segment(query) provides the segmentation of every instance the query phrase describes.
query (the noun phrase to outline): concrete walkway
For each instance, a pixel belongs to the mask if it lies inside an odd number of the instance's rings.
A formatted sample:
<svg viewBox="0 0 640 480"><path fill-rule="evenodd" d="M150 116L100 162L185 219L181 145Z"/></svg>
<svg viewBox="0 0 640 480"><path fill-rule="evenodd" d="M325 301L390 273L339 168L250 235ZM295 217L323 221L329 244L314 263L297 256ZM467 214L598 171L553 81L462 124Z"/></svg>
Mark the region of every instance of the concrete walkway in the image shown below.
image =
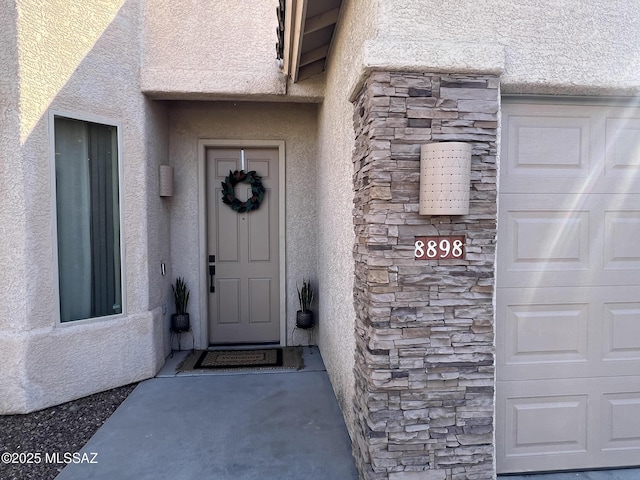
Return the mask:
<svg viewBox="0 0 640 480"><path fill-rule="evenodd" d="M82 450L89 461L95 452L97 464L69 464L55 480L148 480L176 479L181 480L356 480L358 476L351 453L350 440L318 350L304 347L305 368L300 371L271 371L244 373L175 373L175 366L186 356L186 351L169 360L156 378L140 383ZM640 469L507 476L499 476L498 480L640 480Z"/></svg>
<svg viewBox="0 0 640 480"><path fill-rule="evenodd" d="M305 370L239 374L219 373L214 375L182 373L175 375L175 364L181 359L177 356L169 362L157 377L140 383L116 411L83 448L82 453L97 453L96 464L69 464L55 480L120 479L240 480L299 479L309 480L358 479L351 451L351 443L339 408L317 349L305 348Z"/></svg>

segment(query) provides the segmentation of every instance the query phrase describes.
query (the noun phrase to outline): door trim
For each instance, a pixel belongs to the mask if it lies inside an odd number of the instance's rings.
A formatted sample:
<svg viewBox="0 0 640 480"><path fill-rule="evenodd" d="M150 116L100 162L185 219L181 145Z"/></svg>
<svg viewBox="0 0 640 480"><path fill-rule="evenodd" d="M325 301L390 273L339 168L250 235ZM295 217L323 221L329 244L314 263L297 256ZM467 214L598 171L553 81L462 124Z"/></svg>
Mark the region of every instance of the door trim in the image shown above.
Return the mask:
<svg viewBox="0 0 640 480"><path fill-rule="evenodd" d="M196 344L205 349L209 347L208 301L207 224L206 199L206 148L248 148L252 147L265 148L277 148L279 161L279 203L278 207L279 217L279 260L280 306L280 346L286 346L286 320L287 316L286 307L286 233L285 202L286 196L285 177L285 142L281 140L245 140L199 139L198 144L198 212L199 234L199 275L200 283L199 287L200 299L200 334Z"/></svg>

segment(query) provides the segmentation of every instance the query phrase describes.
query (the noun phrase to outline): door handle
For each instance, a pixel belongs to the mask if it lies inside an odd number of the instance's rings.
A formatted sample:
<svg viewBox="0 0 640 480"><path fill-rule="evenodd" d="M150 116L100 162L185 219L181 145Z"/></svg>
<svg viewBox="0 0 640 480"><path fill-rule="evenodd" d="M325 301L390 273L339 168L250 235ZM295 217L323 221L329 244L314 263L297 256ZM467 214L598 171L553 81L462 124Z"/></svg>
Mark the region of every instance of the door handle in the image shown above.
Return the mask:
<svg viewBox="0 0 640 480"><path fill-rule="evenodd" d="M210 293L214 293L215 291L214 281L215 271L215 255L210 255L208 256L209 266L209 275L210 279L209 286Z"/></svg>
<svg viewBox="0 0 640 480"><path fill-rule="evenodd" d="M215 291L214 281L215 271L215 265L209 265L209 271L210 283L209 287L210 289L210 293L214 293Z"/></svg>

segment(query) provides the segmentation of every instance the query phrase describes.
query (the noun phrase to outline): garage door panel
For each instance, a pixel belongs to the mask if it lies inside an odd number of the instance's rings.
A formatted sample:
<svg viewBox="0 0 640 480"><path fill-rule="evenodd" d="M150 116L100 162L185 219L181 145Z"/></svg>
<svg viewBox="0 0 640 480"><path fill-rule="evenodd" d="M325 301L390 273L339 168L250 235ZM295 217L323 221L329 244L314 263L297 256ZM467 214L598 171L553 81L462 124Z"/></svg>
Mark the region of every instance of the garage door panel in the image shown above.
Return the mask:
<svg viewBox="0 0 640 480"><path fill-rule="evenodd" d="M534 304L506 305L506 311L507 321L505 330L506 340L504 344L506 352L505 363L509 365L526 364L554 364L572 362L587 362L587 327L589 304Z"/></svg>
<svg viewBox="0 0 640 480"><path fill-rule="evenodd" d="M618 393L607 393L603 394L602 409L601 413L603 421L603 436L602 451L634 451L640 454L640 385L639 391ZM640 379L636 380L640 383Z"/></svg>
<svg viewBox="0 0 640 480"><path fill-rule="evenodd" d="M588 171L590 124L590 117L577 118L573 117L556 117L539 114L516 114L510 117L508 136L509 141L508 145L509 161L506 165L510 178L522 176L528 177L535 176L564 176L574 178L578 176L586 176Z"/></svg>
<svg viewBox="0 0 640 480"><path fill-rule="evenodd" d="M532 109L530 105L508 105L503 114L509 121L503 123L507 134L503 136L503 156L501 164L501 181L500 188L503 193L537 193L556 192L563 188L565 192L579 191L589 178L591 169L591 154L590 150L593 120L589 114L581 115L576 111L555 112L544 109Z"/></svg>
<svg viewBox="0 0 640 480"><path fill-rule="evenodd" d="M601 468L628 465L640 456L640 388L629 390L629 385L640 386L640 376L621 378L608 378L498 382L496 405L505 414L497 417L496 435L503 440L498 444L498 470L503 473L529 471Z"/></svg>
<svg viewBox="0 0 640 480"><path fill-rule="evenodd" d="M531 205L528 210L515 208L506 212L504 226L508 230L508 234L512 239L512 248L505 267L509 271L543 271L551 269L555 271L570 270L588 270L589 266L588 257L589 246L588 239L589 216L588 212L551 211L540 209L535 209L535 205Z"/></svg>
<svg viewBox="0 0 640 480"><path fill-rule="evenodd" d="M591 324L592 310L599 308L596 299L589 297L589 290L581 287L572 293L566 289L548 288L521 288L505 289L497 299L496 312L498 318L502 319L501 326L496 332L497 354L497 375L500 380L532 380L588 377L593 375L593 365L601 361L603 349L598 342L594 348L593 342L600 334L599 326ZM572 298L574 302L567 302Z"/></svg>
<svg viewBox="0 0 640 480"><path fill-rule="evenodd" d="M609 362L622 361L626 362L631 361L640 361L640 302L612 302L604 304L604 315L603 322L604 330L603 334L604 342L604 361Z"/></svg>
<svg viewBox="0 0 640 480"><path fill-rule="evenodd" d="M497 298L496 313L501 323L496 332L497 354L497 375L500 380L548 379L619 376L633 376L640 372L640 302L627 301L640 297L640 286L607 287L541 288L503 288Z"/></svg>
<svg viewBox="0 0 640 480"><path fill-rule="evenodd" d="M587 381L572 379L568 380L554 380L498 382L496 404L504 413L497 417L496 435L503 439L498 445L497 466L500 473L562 469L570 465L580 465L589 462L590 438L590 428L594 427L592 420L593 397Z"/></svg>
<svg viewBox="0 0 640 480"><path fill-rule="evenodd" d="M605 264L604 268L608 270L635 270L640 269L640 210L609 210L604 213L604 223L605 227L604 236L604 260ZM633 195L635 201L640 201L640 199Z"/></svg>
<svg viewBox="0 0 640 480"><path fill-rule="evenodd" d="M555 193L559 192L572 193L620 193L620 180L624 180L628 192L640 192L640 116L636 110L614 106L606 107L591 105L539 106L512 104L503 106L503 126L506 133L503 137L503 158L501 162L501 177L500 188L502 193Z"/></svg>
<svg viewBox="0 0 640 480"><path fill-rule="evenodd" d="M558 194L554 195L501 195L501 205L499 215L499 226L502 237L499 241L498 286L523 287L538 285L554 286L581 285L624 285L640 283L640 202L640 195L586 195L577 200L573 195Z"/></svg>
<svg viewBox="0 0 640 480"><path fill-rule="evenodd" d="M628 377L636 377L640 371L640 286L636 285L618 286L593 288L590 294L595 310L589 320L592 337L589 342L589 349L597 354L591 365L591 376L599 376L605 378L618 379L629 386L640 390L640 382L634 385L623 378Z"/></svg>
<svg viewBox="0 0 640 480"><path fill-rule="evenodd" d="M587 418L587 395L555 395L547 396L510 398L506 400L509 418L508 422L512 424L508 431L512 433L506 455L523 454L544 454L555 453L559 450L566 452L587 452L586 428Z"/></svg>
<svg viewBox="0 0 640 480"><path fill-rule="evenodd" d="M606 145L605 176L621 178L627 178L636 174L640 169L640 118L610 118L606 118L605 137Z"/></svg>

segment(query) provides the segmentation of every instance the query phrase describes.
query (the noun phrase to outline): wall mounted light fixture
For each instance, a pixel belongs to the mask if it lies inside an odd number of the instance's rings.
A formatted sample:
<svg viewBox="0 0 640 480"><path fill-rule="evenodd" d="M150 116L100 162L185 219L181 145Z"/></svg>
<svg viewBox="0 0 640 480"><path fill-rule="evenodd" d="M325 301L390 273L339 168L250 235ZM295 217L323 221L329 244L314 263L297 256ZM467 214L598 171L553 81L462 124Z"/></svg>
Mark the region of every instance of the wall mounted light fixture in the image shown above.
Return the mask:
<svg viewBox="0 0 640 480"><path fill-rule="evenodd" d="M174 167L167 165L159 165L159 175L160 191L159 195L162 197L172 197L174 194Z"/></svg>
<svg viewBox="0 0 640 480"><path fill-rule="evenodd" d="M441 142L421 145L419 214L424 215L465 215L469 213L470 176L471 158L471 145L463 142Z"/></svg>

